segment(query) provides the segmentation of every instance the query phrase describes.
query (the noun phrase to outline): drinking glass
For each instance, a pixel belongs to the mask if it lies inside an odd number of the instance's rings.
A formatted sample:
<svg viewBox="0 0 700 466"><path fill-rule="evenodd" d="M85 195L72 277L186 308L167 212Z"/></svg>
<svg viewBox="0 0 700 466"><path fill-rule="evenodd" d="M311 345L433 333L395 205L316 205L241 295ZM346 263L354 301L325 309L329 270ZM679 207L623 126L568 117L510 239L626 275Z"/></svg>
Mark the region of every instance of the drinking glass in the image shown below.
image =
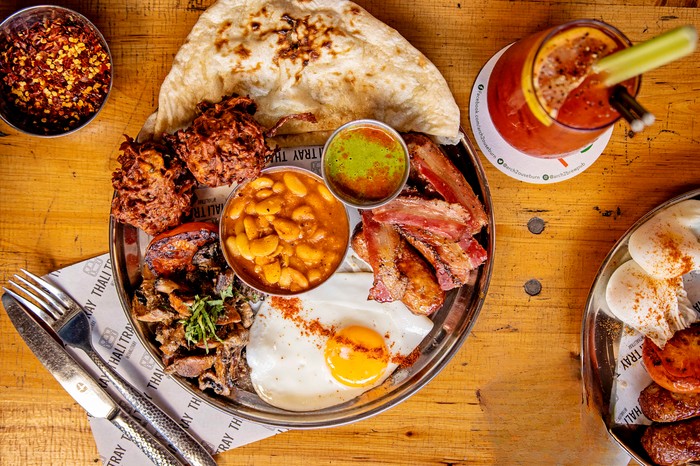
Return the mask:
<svg viewBox="0 0 700 466"><path fill-rule="evenodd" d="M490 116L499 134L518 151L538 158L561 158L577 152L591 144L621 117L608 101L612 90L603 86L601 77L590 70L592 64L602 57L631 46L630 42L617 28L596 20L576 20L532 35L513 44L498 59L488 81L487 99ZM621 83L633 97L639 92L640 78L635 77Z"/></svg>

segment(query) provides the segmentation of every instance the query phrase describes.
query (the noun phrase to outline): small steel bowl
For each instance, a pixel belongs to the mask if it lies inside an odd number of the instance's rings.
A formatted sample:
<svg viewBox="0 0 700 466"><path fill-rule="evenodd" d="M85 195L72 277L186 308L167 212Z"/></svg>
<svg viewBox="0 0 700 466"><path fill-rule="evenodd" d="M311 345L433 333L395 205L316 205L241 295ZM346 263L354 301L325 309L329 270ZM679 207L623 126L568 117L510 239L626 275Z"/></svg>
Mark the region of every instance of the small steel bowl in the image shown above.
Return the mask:
<svg viewBox="0 0 700 466"><path fill-rule="evenodd" d="M43 137L54 137L70 134L82 128L95 118L104 106L110 93L113 80L112 57L107 43L100 31L85 17L75 11L60 6L45 5L26 8L16 12L0 23L0 118L13 128L28 135ZM106 54L109 67L108 71L103 71L99 74L108 73L107 82L102 84L98 91L93 89L86 91L98 93L99 102L91 112L81 115L77 122L62 123L60 128L54 122L42 121L36 114L31 115L15 104L13 96L21 91L5 81L7 68L15 71L17 65L4 64L3 55L19 37L31 28L44 21L52 25L59 21L63 21L71 27L79 27L81 33L94 37ZM63 81L63 75L58 66L54 69L48 64L49 68L43 76ZM60 102L67 108L78 104L77 97ZM64 55L59 63L63 66L75 66ZM54 84L41 89L43 93L62 88ZM64 89L68 92L75 90L73 86L66 85ZM35 56L30 56L30 60L34 60ZM86 83L90 86L95 83Z"/></svg>
<svg viewBox="0 0 700 466"><path fill-rule="evenodd" d="M322 177L328 188L340 201L351 207L359 209L371 209L384 205L396 198L402 191L408 179L410 172L410 161L408 148L400 134L391 127L382 122L369 119L350 121L333 132L323 147L321 166ZM338 155L344 157L343 161L334 159L329 153L331 148L338 150L344 136L362 129L369 129L372 135L364 136L365 140L373 149L379 151L371 169L359 168L352 159L366 161L369 156L367 147L359 148L355 147L345 148L344 152ZM392 168L381 165L382 160L389 160L384 149L380 147L383 143L393 144L393 150L398 148L401 153L402 172L400 178L392 175L391 180L396 182L388 182L386 174ZM343 169L351 172L338 176ZM378 134L386 138L382 140L375 138ZM366 187L367 191L361 192L362 186ZM335 164L336 168L330 168L331 164ZM358 173L351 173L354 168ZM378 191L370 194L370 190ZM350 153L351 148L355 150ZM369 172L369 176L364 175Z"/></svg>
<svg viewBox="0 0 700 466"><path fill-rule="evenodd" d="M229 218L229 213L234 203L246 186L256 181L259 177L240 184L232 191L224 205L219 222L219 233L222 251L225 259L234 272L245 284L258 291L271 295L288 297L301 294L318 287L331 277L344 261L350 246L350 221L347 209L341 202L343 216L339 218L333 218L334 222L342 223L346 233L344 238L339 238L343 243L342 250L337 261L319 281L311 281L308 287L298 290L285 289L277 285L268 283L261 277L261 273L253 273L244 266L245 259L232 253L227 245L227 240L236 237L234 221ZM323 179L313 172L302 168L291 166L277 166L264 169L260 176L290 172L309 177L318 182L320 186L324 186ZM247 214L242 213L240 219ZM328 240L321 240L325 244Z"/></svg>

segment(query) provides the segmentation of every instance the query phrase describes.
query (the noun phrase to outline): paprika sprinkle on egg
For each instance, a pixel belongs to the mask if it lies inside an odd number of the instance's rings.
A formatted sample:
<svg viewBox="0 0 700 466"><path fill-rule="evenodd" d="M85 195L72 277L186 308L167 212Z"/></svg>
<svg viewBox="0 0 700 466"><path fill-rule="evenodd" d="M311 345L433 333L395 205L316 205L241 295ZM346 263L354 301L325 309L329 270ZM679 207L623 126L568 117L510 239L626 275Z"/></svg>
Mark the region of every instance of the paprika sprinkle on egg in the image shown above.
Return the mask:
<svg viewBox="0 0 700 466"><path fill-rule="evenodd" d="M402 190L408 176L409 168L408 153L404 142L398 133L384 124L368 120L362 120L345 125L338 129L325 145L322 166L324 178L330 190L342 201L354 207L363 208L376 207L392 199Z"/></svg>

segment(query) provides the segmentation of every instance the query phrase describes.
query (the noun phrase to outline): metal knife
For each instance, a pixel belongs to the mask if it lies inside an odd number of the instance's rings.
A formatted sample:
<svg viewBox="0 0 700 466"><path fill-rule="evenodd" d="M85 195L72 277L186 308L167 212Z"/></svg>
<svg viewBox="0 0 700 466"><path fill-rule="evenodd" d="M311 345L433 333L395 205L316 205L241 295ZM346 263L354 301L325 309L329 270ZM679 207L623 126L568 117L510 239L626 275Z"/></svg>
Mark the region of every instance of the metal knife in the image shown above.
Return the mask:
<svg viewBox="0 0 700 466"><path fill-rule="evenodd" d="M116 402L78 362L36 321L24 309L15 299L5 293L2 297L2 302L7 314L22 338L35 355L67 392L93 417L107 419L118 428L131 440L158 466L184 466L179 460L151 434L129 415L120 408Z"/></svg>

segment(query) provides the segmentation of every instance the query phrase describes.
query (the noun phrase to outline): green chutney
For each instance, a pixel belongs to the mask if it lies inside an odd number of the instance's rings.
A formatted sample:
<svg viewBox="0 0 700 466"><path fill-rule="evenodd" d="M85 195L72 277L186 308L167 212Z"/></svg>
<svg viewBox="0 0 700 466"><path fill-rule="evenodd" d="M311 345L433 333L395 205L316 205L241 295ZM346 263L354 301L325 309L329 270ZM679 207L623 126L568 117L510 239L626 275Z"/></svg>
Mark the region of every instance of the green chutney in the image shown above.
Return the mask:
<svg viewBox="0 0 700 466"><path fill-rule="evenodd" d="M408 170L408 158L403 144L392 134L380 126L369 123L361 123L355 126L351 125L337 133L327 146L323 161L326 180L330 188L342 199L359 206L376 204L388 199L403 188Z"/></svg>

